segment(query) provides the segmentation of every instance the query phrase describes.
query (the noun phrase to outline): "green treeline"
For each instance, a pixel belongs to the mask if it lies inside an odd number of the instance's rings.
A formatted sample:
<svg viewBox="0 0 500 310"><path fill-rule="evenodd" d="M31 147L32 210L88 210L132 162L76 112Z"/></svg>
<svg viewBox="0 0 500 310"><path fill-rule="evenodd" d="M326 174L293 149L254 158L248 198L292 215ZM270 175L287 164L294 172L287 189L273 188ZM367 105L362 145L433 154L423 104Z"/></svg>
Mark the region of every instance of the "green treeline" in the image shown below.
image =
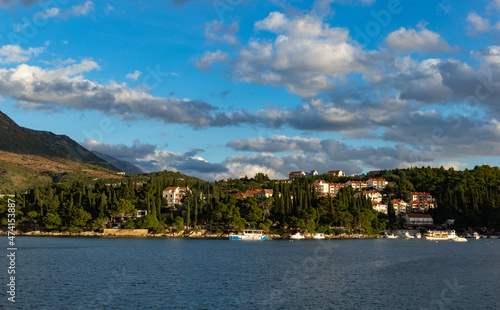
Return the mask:
<svg viewBox="0 0 500 310"><path fill-rule="evenodd" d="M124 228L146 228L159 233L169 230L204 229L219 232L237 231L247 227L256 227L279 234L291 229L328 233L357 232L377 234L388 225L392 226L398 223L391 212L387 215L374 211L370 202L366 197L353 198L354 190L349 187L342 188L335 198L329 197L319 198L312 184L316 178L329 182L344 183L348 180L365 178L323 176L297 179L292 182L272 180L260 173L253 178L246 178L211 183L193 179L181 180L168 178L166 172L151 174L147 182L140 181L132 176L120 184L106 184L100 179L90 187L76 181L69 185L56 183L34 188L26 194L16 195L16 225L19 229L30 230L42 229L75 231L92 230L119 225ZM437 223L441 223L450 218L456 219L456 227L500 227L500 171L497 167L481 166L470 170L458 171L441 168L414 168L387 170L374 177L382 177L391 182L382 193L385 201L397 198L407 199L410 191L429 191L436 199L438 207L430 212ZM168 206L166 199L162 197L163 189L170 186L188 186L190 190L179 206ZM237 199L234 194L248 190L265 188L274 190L271 198L255 198ZM0 217L3 225L7 227L7 198L1 201ZM137 219L137 210L146 210L148 215Z"/></svg>

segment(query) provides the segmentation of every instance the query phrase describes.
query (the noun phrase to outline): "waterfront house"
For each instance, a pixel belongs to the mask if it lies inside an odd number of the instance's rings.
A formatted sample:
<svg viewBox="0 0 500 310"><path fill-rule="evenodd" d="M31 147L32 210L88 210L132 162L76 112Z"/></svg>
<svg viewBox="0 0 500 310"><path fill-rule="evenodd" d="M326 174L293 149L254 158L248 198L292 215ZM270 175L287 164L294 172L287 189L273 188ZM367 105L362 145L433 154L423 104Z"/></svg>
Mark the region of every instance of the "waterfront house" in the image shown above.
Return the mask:
<svg viewBox="0 0 500 310"><path fill-rule="evenodd" d="M406 226L411 227L429 227L434 225L433 219L431 215L427 214L413 213L408 213L404 216L405 224Z"/></svg>
<svg viewBox="0 0 500 310"><path fill-rule="evenodd" d="M168 206L174 206L180 204L181 204L181 200L186 196L188 191L190 191L188 187L168 187L163 190L163 197L167 199Z"/></svg>

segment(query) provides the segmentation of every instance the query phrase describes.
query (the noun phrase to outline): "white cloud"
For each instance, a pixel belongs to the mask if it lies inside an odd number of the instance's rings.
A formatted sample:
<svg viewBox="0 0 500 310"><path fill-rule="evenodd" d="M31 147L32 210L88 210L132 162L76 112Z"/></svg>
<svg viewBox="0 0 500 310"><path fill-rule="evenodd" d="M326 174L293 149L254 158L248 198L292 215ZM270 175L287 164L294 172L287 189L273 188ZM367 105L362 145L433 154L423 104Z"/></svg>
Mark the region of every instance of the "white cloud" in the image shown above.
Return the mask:
<svg viewBox="0 0 500 310"><path fill-rule="evenodd" d="M418 30L402 27L401 28L389 34L386 39L389 48L395 51L404 53L411 52L450 52L452 49L446 41L437 33L429 30L424 27L420 27Z"/></svg>
<svg viewBox="0 0 500 310"><path fill-rule="evenodd" d="M133 159L146 157L154 152L156 147L155 145L139 143L141 142L138 139L134 140L132 146L127 146L123 144L107 144L91 139L86 139L82 145L89 150L112 156L118 158L133 158Z"/></svg>
<svg viewBox="0 0 500 310"><path fill-rule="evenodd" d="M215 52L205 52L203 56L199 59L195 61L195 66L199 69L205 71L209 70L214 63L220 61L225 61L229 58L228 57L227 53L218 50Z"/></svg>
<svg viewBox="0 0 500 310"><path fill-rule="evenodd" d="M107 5L105 11L108 16L111 12L116 12L116 10L111 4L107 3Z"/></svg>
<svg viewBox="0 0 500 310"><path fill-rule="evenodd" d="M137 70L136 70L132 73L130 73L126 75L126 78L130 79L134 81L138 81L137 80L142 73L141 71Z"/></svg>
<svg viewBox="0 0 500 310"><path fill-rule="evenodd" d="M320 92L334 90L337 86L346 84L349 76L353 74L361 74L365 79L369 80L380 74L383 66L378 66L380 53L364 51L360 45L350 38L348 30L343 28L333 28L323 21L323 17L312 14L289 17L279 12L272 12L266 18L255 23L255 30L260 32L267 31L273 34L272 39L253 38L237 52L230 54L219 51L213 53L207 52L199 61L201 69L208 70L212 64L219 60L224 60L228 65L228 70L233 78L252 83L286 87L289 92L304 97L312 97Z"/></svg>
<svg viewBox="0 0 500 310"><path fill-rule="evenodd" d="M237 22L234 22L230 25L226 26L220 21L216 20L206 24L205 29L205 34L206 38L212 41L218 42L222 42L230 44L238 44L239 42L235 35L239 30L239 26Z"/></svg>
<svg viewBox="0 0 500 310"><path fill-rule="evenodd" d="M71 9L72 15L75 16L84 16L89 14L89 13L94 11L94 5L92 1L88 1L83 4L78 6L73 6Z"/></svg>
<svg viewBox="0 0 500 310"><path fill-rule="evenodd" d="M36 56L43 52L46 49L43 47L23 49L18 45L5 45L0 48L0 64L4 64L19 63L29 61L32 56Z"/></svg>
<svg viewBox="0 0 500 310"><path fill-rule="evenodd" d="M471 36L474 36L484 32L488 32L492 30L500 30L500 23L499 21L496 25L492 26L490 20L481 16L474 12L470 12L467 17L467 21L469 24L469 29L467 34Z"/></svg>

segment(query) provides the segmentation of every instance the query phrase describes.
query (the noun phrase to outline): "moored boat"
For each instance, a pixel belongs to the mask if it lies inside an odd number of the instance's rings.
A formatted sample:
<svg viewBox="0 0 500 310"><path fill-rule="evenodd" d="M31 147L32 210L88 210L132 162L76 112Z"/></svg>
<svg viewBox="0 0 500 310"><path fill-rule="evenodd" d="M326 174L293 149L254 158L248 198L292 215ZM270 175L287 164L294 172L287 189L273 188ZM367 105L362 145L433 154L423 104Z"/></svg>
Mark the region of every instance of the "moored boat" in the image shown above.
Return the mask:
<svg viewBox="0 0 500 310"><path fill-rule="evenodd" d="M394 239L399 238L399 236L392 234L387 234L385 237L389 239Z"/></svg>
<svg viewBox="0 0 500 310"><path fill-rule="evenodd" d="M476 232L474 232L472 236L473 236L474 239L480 239L480 235Z"/></svg>
<svg viewBox="0 0 500 310"><path fill-rule="evenodd" d="M429 231L425 234L425 238L426 240L439 241L446 241L454 238L457 237L457 236L454 230L453 230L449 232L447 231Z"/></svg>
<svg viewBox="0 0 500 310"><path fill-rule="evenodd" d="M290 239L305 239L305 236L299 232L297 232L293 234L290 237Z"/></svg>
<svg viewBox="0 0 500 310"><path fill-rule="evenodd" d="M264 235L263 230L251 229L244 229L241 234L233 234L229 235L229 240L269 240L269 238L268 237Z"/></svg>
<svg viewBox="0 0 500 310"><path fill-rule="evenodd" d="M314 239L325 239L325 237L323 233L318 233L314 235L313 238Z"/></svg>
<svg viewBox="0 0 500 310"><path fill-rule="evenodd" d="M459 236L452 238L451 241L458 242L467 242L467 239L464 237L460 237Z"/></svg>
<svg viewBox="0 0 500 310"><path fill-rule="evenodd" d="M416 237L412 235L408 232L405 232L405 236L408 240L409 239L415 238Z"/></svg>

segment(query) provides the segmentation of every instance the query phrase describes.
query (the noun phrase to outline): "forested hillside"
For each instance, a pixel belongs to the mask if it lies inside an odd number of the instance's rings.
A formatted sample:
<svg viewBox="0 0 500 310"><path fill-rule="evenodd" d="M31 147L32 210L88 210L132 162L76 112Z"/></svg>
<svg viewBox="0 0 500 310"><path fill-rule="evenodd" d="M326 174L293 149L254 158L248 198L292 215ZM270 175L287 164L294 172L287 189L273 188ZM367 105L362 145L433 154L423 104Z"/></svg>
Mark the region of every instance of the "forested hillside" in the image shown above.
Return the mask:
<svg viewBox="0 0 500 310"><path fill-rule="evenodd" d="M373 209L370 200L364 197L353 198L354 190L350 187L345 187L334 197L318 197L315 188L311 185L315 179L323 179L332 182L345 182L349 177L320 176L313 178L300 178L292 182L271 180L261 173L254 177L208 183L194 178L181 178L178 173L162 172L149 175L149 180L145 182L135 177L129 177L121 183L107 185L101 180L90 187L76 181L72 185L54 184L33 188L28 194L16 196L18 227L26 229L91 230L108 226L115 222L118 214L129 218L125 228L147 228L160 233L168 229L180 230L205 229L221 232L236 231L248 227L257 227L279 233L296 229L312 232L339 233L345 232L378 233L387 226L399 224L390 211L388 216ZM415 168L381 171L378 176L394 183L383 191L383 202L396 198L408 199L409 191L429 191L437 200L437 208L430 211L437 224L449 219L456 219L456 228L481 227L500 228L500 170L496 167L490 167L485 165L471 170L458 171L441 168ZM169 207L161 192L168 186L188 186L191 190L179 205ZM273 196L269 198L255 198L237 199L234 195L249 189L273 189ZM134 219L137 210L147 210L148 216ZM6 202L0 211L3 219L2 223L6 225Z"/></svg>

